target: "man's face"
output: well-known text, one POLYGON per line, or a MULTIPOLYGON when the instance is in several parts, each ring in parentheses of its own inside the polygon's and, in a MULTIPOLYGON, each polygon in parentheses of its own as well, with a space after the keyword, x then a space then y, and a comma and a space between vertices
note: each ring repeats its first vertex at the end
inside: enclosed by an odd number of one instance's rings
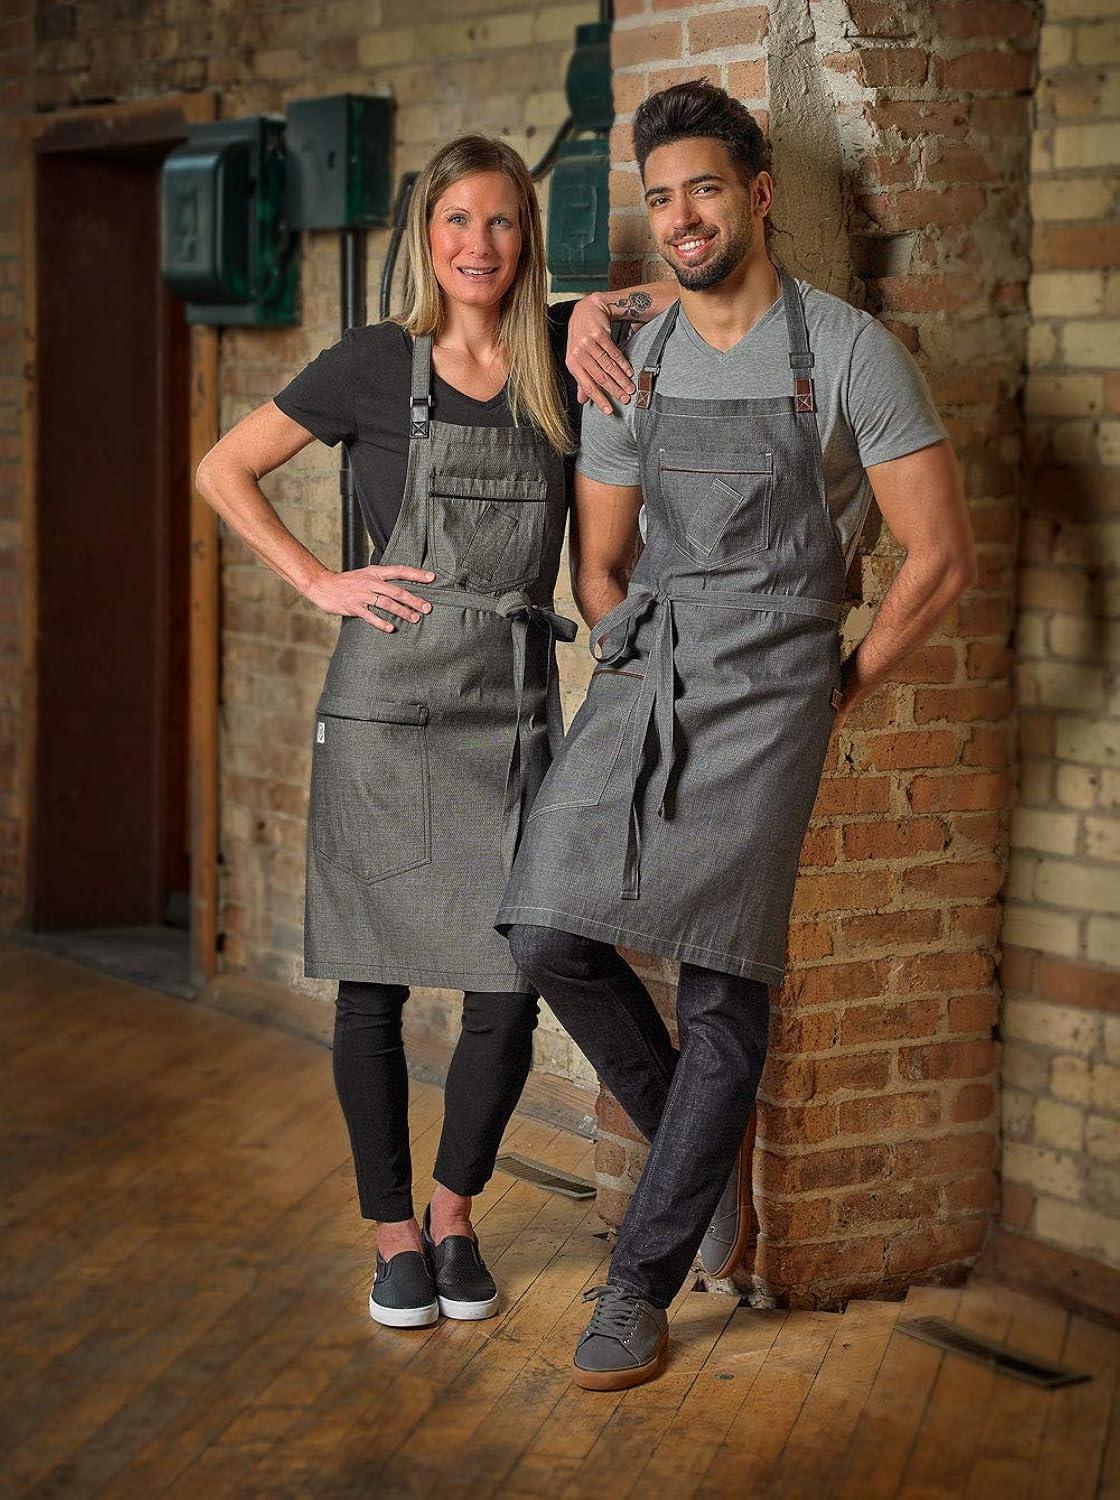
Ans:
POLYGON ((647 158, 644 171, 645 197, 650 225, 660 254, 672 269, 683 289, 699 291, 718 285, 753 251, 760 231, 762 211, 769 205, 769 174, 761 173, 746 187, 724 144, 711 138, 693 138, 656 148, 647 158), (759 188, 766 202, 759 205, 759 188))

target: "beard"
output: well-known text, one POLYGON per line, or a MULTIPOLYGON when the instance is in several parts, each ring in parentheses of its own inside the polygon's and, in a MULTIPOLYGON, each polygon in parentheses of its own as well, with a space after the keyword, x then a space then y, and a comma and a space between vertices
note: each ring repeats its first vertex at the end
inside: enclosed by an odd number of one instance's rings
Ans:
POLYGON ((753 221, 748 217, 728 224, 725 231, 725 248, 712 259, 697 267, 682 267, 668 253, 662 256, 673 272, 682 288, 691 291, 707 290, 719 284, 731 274, 752 250, 755 238, 753 221))

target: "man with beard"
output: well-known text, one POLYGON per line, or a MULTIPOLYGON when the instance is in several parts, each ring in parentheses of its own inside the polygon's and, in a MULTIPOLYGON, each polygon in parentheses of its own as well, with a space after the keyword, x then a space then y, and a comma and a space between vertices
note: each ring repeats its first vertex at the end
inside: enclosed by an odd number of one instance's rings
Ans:
POLYGON ((577 469, 573 581, 597 662, 586 699, 535 800, 498 918, 516 959, 646 1138, 651 1151, 618 1237, 606 1284, 584 1294, 597 1305, 575 1353, 574 1380, 588 1389, 619 1389, 656 1376, 668 1341, 665 1309, 685 1279, 698 1247, 710 1273, 730 1274, 749 1239, 750 1120, 766 1053, 769 992, 784 976, 789 914, 800 852, 832 730, 923 640, 975 576, 975 554, 956 461, 917 368, 899 341, 866 314, 779 271, 768 256, 767 221, 773 190, 768 145, 751 115, 712 84, 687 82, 650 97, 635 114, 634 133, 651 233, 680 286, 679 300, 637 334, 627 352, 638 377, 633 401, 616 367, 604 368, 602 386, 620 396, 609 415, 586 406, 577 469), (873 495, 907 555, 861 646, 841 665, 840 626, 845 576, 873 495), (676 1049, 646 989, 613 945, 680 960, 676 1049), (629 575, 642 501, 648 525, 642 557, 629 575))

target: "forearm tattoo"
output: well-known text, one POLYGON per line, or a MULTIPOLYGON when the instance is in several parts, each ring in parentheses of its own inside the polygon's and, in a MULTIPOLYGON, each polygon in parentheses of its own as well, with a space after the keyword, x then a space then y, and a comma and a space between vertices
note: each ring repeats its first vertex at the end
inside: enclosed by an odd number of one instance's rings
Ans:
POLYGON ((641 290, 635 290, 608 303, 613 317, 617 320, 621 319, 638 322, 645 321, 652 302, 650 295, 641 290))

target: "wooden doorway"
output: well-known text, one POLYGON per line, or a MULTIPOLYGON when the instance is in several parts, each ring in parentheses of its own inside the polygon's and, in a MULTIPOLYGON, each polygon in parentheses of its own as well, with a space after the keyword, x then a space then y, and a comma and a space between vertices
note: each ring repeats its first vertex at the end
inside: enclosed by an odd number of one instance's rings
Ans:
POLYGON ((25 566, 25 924, 34 930, 189 926, 190 977, 201 986, 215 969, 217 877, 217 562, 215 518, 191 487, 194 466, 217 436, 216 332, 187 327, 182 306, 167 294, 159 275, 159 183, 162 158, 186 137, 188 122, 214 118, 213 96, 189 96, 150 103, 79 110, 26 122, 24 145, 24 254, 27 324, 24 541, 25 566))

